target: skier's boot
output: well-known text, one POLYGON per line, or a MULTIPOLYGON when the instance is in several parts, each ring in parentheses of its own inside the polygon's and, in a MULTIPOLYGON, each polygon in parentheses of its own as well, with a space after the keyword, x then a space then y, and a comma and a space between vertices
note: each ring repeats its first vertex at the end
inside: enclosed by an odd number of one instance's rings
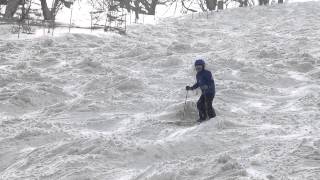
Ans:
POLYGON ((217 116, 215 115, 211 116, 209 116, 208 120, 213 118, 217 116))
POLYGON ((216 114, 214 109, 212 107, 212 112, 209 113, 209 119, 213 119, 212 118, 216 117, 216 114))
POLYGON ((201 118, 196 121, 200 123, 202 122, 206 120, 207 119, 201 119, 201 118))

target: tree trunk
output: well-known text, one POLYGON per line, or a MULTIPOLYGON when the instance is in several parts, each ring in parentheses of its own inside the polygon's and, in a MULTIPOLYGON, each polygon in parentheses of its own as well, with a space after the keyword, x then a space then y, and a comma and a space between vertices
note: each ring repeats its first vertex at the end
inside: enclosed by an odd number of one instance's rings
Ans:
POLYGON ((249 5, 248 0, 244 0, 244 6, 247 7, 248 7, 248 3, 249 5))
POLYGON ((151 0, 151 2, 148 0, 139 0, 139 3, 141 4, 138 4, 139 8, 139 14, 155 15, 155 10, 158 3, 158 0, 151 0))
POLYGON ((63 2, 65 0, 54 0, 54 2, 53 6, 51 10, 51 17, 52 19, 50 20, 55 20, 56 14, 57 14, 57 10, 59 5, 59 2, 63 2))
POLYGON ((223 1, 218 1, 218 10, 223 10, 223 1))
POLYGON ((135 18, 136 20, 139 19, 139 11, 140 7, 139 6, 140 2, 137 0, 135 2, 134 0, 135 10, 134 8, 135 12, 135 18))
POLYGON ((283 0, 278 0, 278 4, 283 4, 283 0))
POLYGON ((8 0, 7 6, 6 8, 4 17, 7 18, 13 18, 13 16, 17 10, 20 2, 22 0, 10 0, 9 2, 8 0))
POLYGON ((151 4, 150 5, 150 9, 147 11, 149 11, 148 14, 151 15, 155 15, 156 9, 157 4, 158 6, 158 0, 152 0, 151 4))
POLYGON ((43 14, 45 20, 54 20, 56 11, 57 8, 60 0, 54 0, 53 6, 51 10, 48 8, 47 1, 45 0, 40 0, 41 2, 41 6, 43 14))
POLYGON ((248 5, 248 0, 242 0, 238 2, 240 3, 239 7, 247 7, 248 5))
POLYGON ((46 0, 40 0, 41 4, 41 5, 43 16, 45 20, 51 20, 52 18, 52 14, 48 7, 46 0))
POLYGON ((217 4, 217 0, 206 0, 206 4, 207 8, 211 11, 216 9, 217 4))
POLYGON ((0 0, 0 5, 7 5, 8 1, 6 0, 0 0))

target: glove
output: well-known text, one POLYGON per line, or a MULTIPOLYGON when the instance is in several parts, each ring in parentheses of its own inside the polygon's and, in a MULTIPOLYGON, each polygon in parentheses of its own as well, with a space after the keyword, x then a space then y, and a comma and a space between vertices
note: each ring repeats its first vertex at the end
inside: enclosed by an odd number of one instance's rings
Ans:
POLYGON ((192 87, 188 86, 186 86, 186 90, 189 91, 187 90, 192 90, 192 87))

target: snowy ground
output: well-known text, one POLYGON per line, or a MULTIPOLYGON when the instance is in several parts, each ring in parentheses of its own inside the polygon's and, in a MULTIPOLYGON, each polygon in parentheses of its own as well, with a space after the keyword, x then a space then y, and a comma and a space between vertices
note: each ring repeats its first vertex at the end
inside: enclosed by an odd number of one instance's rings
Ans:
MULTIPOLYGON (((211 15, 192 18, 191 16, 169 19, 157 25, 140 26, 132 27, 126 37, 113 34, 67 34, 54 37, 38 37, 16 40, 6 33, 5 27, 1 27, 0 42, 0 179, 10 180, 15 179, 72 179, 77 180, 92 179, 125 180, 133 179, 164 180, 174 179, 185 180, 237 179, 266 180, 319 180, 320 174, 320 2, 310 2, 302 4, 292 4, 266 7, 244 8, 228 10, 211 15), (182 121, 185 93, 184 86, 193 84, 195 72, 192 65, 195 57, 200 55, 207 58, 208 67, 214 74, 217 86, 217 94, 213 104, 219 117, 199 125, 175 124, 171 122, 182 121)), ((195 103, 200 92, 191 92, 187 104, 186 122, 192 122, 196 117, 195 103)))

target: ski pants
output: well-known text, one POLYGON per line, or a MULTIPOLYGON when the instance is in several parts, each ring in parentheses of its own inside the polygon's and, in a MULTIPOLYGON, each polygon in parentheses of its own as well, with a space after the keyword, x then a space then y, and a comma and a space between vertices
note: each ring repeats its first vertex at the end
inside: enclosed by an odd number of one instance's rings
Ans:
POLYGON ((207 117, 209 117, 209 119, 214 118, 216 115, 215 111, 212 105, 213 99, 214 99, 214 95, 206 95, 202 94, 199 99, 197 103, 197 108, 199 112, 199 118, 202 120, 206 120, 207 117))

